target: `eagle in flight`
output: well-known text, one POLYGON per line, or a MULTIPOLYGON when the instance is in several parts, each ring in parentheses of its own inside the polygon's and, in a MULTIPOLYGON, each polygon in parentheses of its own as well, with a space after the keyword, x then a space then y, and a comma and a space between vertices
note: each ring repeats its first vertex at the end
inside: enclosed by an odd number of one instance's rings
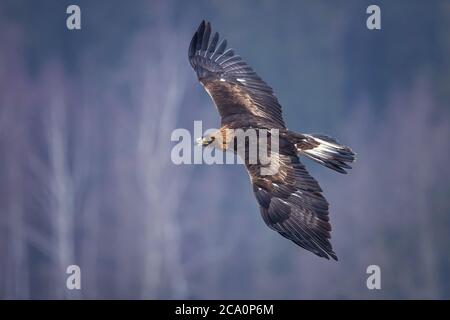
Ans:
POLYGON ((325 135, 317 134, 301 134, 288 130, 283 119, 281 107, 271 87, 264 82, 240 56, 231 49, 227 49, 227 41, 223 39, 219 43, 219 33, 212 34, 210 23, 202 21, 190 43, 188 54, 190 63, 197 75, 198 79, 215 103, 221 118, 221 128, 216 132, 199 139, 198 143, 238 154, 244 160, 263 219, 268 226, 299 246, 323 258, 338 260, 330 242, 331 225, 329 221, 328 204, 317 181, 310 175, 300 161, 299 156, 304 156, 338 172, 345 173, 356 156, 350 148, 325 135), (278 151, 273 161, 277 161, 277 172, 270 175, 261 175, 261 163, 248 161, 248 153, 240 154, 235 146, 235 139, 230 132, 237 129, 245 130, 250 128, 258 130, 278 129, 278 151))

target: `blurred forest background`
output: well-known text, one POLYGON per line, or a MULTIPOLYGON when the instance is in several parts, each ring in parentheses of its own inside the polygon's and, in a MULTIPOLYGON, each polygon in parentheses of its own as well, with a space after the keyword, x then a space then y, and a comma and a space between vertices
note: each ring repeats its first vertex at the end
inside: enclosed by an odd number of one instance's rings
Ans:
POLYGON ((95 298, 290 299, 413 298, 450 298, 450 143, 450 1, 235 1, 121 1, 5 0, 0 6, 0 299, 95 298), (358 161, 347 177, 306 161, 309 170, 320 182, 331 205, 332 242, 340 259, 339 263, 319 259, 268 229, 262 220, 243 166, 173 165, 170 159, 172 129, 183 127, 192 130, 194 120, 204 120, 204 129, 219 126, 219 116, 188 63, 186 48, 201 19, 206 19, 273 88, 283 106, 287 125, 298 132, 320 132, 334 136, 358 152, 358 161), (366 7, 372 3, 381 6, 382 31, 371 31, 366 28, 366 7), (81 31, 70 31, 66 27, 66 7, 72 3, 81 6, 81 31), (82 290, 66 290, 66 267, 72 264, 80 265, 82 290), (381 267, 382 290, 366 289, 366 268, 373 263, 381 267))

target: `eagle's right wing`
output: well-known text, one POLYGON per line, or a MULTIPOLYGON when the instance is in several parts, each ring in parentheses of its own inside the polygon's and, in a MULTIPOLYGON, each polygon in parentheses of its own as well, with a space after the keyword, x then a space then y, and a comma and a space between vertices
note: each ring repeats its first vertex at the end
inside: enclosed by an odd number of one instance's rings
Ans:
POLYGON ((262 218, 268 226, 301 247, 312 252, 321 257, 337 259, 329 240, 331 229, 328 213, 328 201, 323 197, 321 188, 317 182, 306 170, 296 155, 289 154, 280 150, 280 154, 271 154, 271 161, 277 161, 278 172, 273 175, 261 175, 261 165, 246 164, 253 186, 253 190, 261 211, 262 218))
POLYGON ((263 118, 271 122, 274 126, 284 128, 285 126, 282 116, 282 111, 279 103, 273 92, 272 88, 265 83, 240 56, 234 54, 232 49, 226 49, 227 42, 223 39, 219 44, 219 35, 216 31, 210 42, 211 30, 210 23, 203 20, 198 29, 192 38, 189 49, 189 61, 196 72, 200 81, 204 86, 206 90, 212 98, 222 118, 222 124, 226 124, 228 116, 237 115, 251 115, 263 118))

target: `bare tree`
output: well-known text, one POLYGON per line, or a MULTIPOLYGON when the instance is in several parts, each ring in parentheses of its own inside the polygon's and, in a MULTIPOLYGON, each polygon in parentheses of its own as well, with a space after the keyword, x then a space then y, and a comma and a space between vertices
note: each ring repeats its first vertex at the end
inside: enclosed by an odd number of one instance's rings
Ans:
POLYGON ((186 177, 182 174, 176 176, 171 172, 175 169, 170 158, 170 139, 171 133, 176 127, 179 112, 182 107, 185 94, 186 77, 181 68, 177 54, 184 51, 181 45, 181 37, 165 26, 160 26, 153 35, 152 40, 166 45, 156 46, 160 50, 145 50, 149 63, 144 68, 142 83, 138 88, 137 100, 138 114, 136 152, 136 169, 139 188, 142 192, 144 201, 141 211, 145 229, 145 240, 144 244, 145 260, 144 278, 142 298, 153 298, 163 295, 176 298, 184 298, 187 293, 187 285, 185 272, 181 258, 181 230, 178 221, 179 207, 187 181, 186 177), (161 292, 164 281, 168 281, 169 291, 165 293, 161 292), (165 280, 161 275, 167 274, 165 280))
POLYGON ((20 45, 16 39, 17 34, 15 29, 2 25, 0 36, 1 41, 7 41, 9 45, 0 47, 0 60, 9 62, 0 68, 0 86, 9 89, 3 91, 0 97, 0 160, 1 164, 0 169, 0 250, 2 257, 0 264, 0 273, 3 275, 0 280, 0 297, 11 299, 16 298, 26 299, 30 297, 30 275, 27 228, 25 200, 26 178, 23 168, 28 146, 26 126, 28 107, 27 103, 29 98, 22 95, 20 91, 27 87, 27 80, 23 74, 24 66, 15 51, 20 49, 20 45))

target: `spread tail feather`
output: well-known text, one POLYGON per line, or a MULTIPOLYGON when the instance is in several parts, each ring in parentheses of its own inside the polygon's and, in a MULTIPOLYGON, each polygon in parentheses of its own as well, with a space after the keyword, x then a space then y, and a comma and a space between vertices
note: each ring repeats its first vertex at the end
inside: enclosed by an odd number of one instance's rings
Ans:
POLYGON ((329 136, 318 134, 303 134, 303 139, 299 142, 295 144, 299 153, 329 168, 344 174, 347 174, 346 170, 351 169, 350 163, 352 163, 355 159, 355 154, 349 147, 342 145, 337 141, 329 136))

